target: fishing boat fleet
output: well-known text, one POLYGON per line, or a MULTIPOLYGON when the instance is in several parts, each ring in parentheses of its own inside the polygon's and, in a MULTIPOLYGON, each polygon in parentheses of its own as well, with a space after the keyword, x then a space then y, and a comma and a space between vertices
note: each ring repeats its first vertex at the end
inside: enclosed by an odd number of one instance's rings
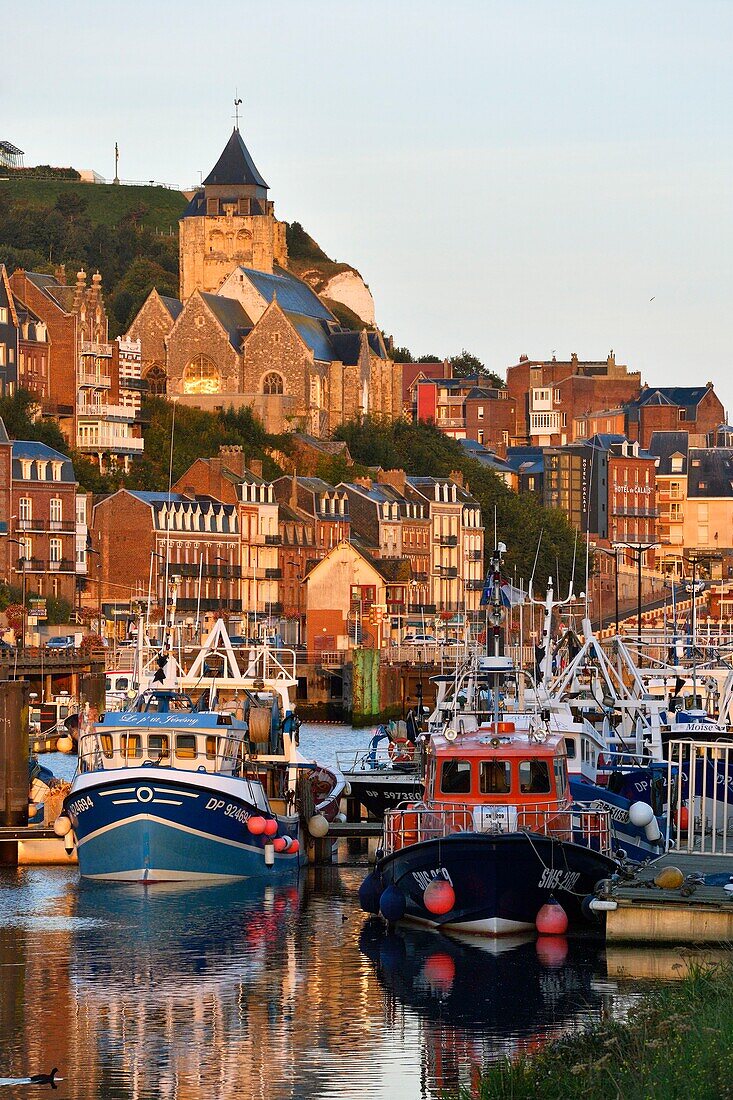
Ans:
POLYGON ((374 866, 359 889, 361 908, 392 923, 405 920, 456 933, 505 936, 542 926, 550 931, 603 916, 608 881, 617 881, 674 846, 697 807, 689 776, 670 766, 669 746, 680 741, 728 739, 733 717, 733 672, 727 660, 686 663, 673 645, 669 662, 642 662, 628 640, 615 638, 610 656, 585 617, 579 637, 569 629, 553 648, 553 620, 574 597, 556 598, 551 578, 542 601, 543 629, 534 669, 526 670, 512 660, 504 643, 505 602, 501 572, 504 546, 496 546, 487 586, 486 645, 466 649, 454 667, 435 676, 436 702, 432 712, 420 705, 403 720, 378 727, 367 747, 337 755, 335 766, 311 761, 301 750, 293 697, 296 681, 295 652, 268 646, 234 647, 221 618, 187 661, 176 639, 176 586, 171 589, 167 619, 158 645, 149 645, 140 622, 132 668, 110 690, 104 715, 82 706, 68 733, 78 752, 78 768, 54 828, 77 857, 83 878, 142 882, 207 881, 298 875, 315 844, 327 836, 345 798, 383 828, 374 866))

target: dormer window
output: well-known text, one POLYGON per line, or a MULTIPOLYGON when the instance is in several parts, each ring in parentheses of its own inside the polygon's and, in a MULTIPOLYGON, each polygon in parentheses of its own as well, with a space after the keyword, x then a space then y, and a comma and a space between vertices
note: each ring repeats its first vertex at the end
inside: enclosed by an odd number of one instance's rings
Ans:
POLYGON ((60 481, 62 473, 62 462, 52 462, 52 475, 54 481, 60 481))
POLYGON ((219 200, 216 198, 208 198, 208 196, 206 200, 207 214, 209 216, 218 216, 219 212, 219 200))
POLYGON ((31 478, 32 463, 31 460, 21 459, 21 471, 23 480, 30 480, 31 478))

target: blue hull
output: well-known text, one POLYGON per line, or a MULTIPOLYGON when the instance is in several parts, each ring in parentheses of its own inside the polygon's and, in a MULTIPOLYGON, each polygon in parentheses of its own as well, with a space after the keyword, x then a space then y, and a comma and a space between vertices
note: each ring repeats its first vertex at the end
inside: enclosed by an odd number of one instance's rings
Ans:
POLYGON ((581 919, 581 903, 598 881, 612 874, 619 864, 589 848, 536 834, 518 833, 483 834, 466 832, 410 845, 381 860, 375 871, 381 878, 383 885, 394 884, 405 897, 405 917, 438 927, 492 936, 513 934, 534 928, 538 910, 553 896, 565 909, 571 921, 581 919), (455 907, 445 915, 435 916, 424 905, 424 893, 427 885, 435 879, 448 881, 454 887, 455 907))
MULTIPOLYGON (((64 805, 75 829, 80 870, 83 877, 129 881, 222 880, 236 878, 268 878, 296 873, 306 858, 301 847, 297 853, 275 853, 272 867, 265 863, 265 837, 251 835, 246 823, 251 816, 270 816, 246 798, 247 782, 210 775, 196 775, 159 768, 85 774, 76 781, 64 805)), ((298 840, 298 818, 276 817, 279 835, 298 840)))
MULTIPOLYGON (((608 810, 610 815, 612 838, 614 850, 623 849, 629 859, 642 862, 659 856, 663 850, 663 842, 651 843, 647 840, 644 829, 633 825, 629 820, 628 813, 633 801, 650 801, 642 794, 634 800, 610 791, 605 787, 596 785, 570 776, 570 789, 573 799, 579 802, 590 804, 599 809, 608 810)), ((666 824, 663 818, 658 818, 662 838, 665 834, 666 824)))

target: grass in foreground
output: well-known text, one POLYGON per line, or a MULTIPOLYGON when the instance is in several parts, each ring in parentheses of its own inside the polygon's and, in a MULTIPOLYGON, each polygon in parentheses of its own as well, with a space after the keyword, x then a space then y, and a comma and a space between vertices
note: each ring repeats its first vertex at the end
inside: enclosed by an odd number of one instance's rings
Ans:
MULTIPOLYGON (((706 966, 692 962, 688 975, 679 982, 665 986, 643 998, 624 1023, 603 1022, 581 1034, 553 1043, 537 1054, 489 1067, 483 1074, 478 1100, 518 1100, 540 1097, 544 1100, 607 1100, 618 1097, 628 1100, 667 1100, 678 1097, 693 1100, 733 1097, 733 966, 706 966)), ((461 1100, 473 1100, 472 1093, 461 1092, 461 1100)))

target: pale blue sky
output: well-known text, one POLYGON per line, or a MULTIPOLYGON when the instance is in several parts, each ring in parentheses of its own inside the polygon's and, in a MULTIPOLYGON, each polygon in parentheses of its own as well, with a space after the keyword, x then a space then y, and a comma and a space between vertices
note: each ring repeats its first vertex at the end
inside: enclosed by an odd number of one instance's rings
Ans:
POLYGON ((330 255, 358 266, 374 293, 380 325, 417 353, 451 354, 466 346, 499 372, 520 355, 603 358, 610 349, 653 384, 687 384, 712 380, 733 416, 729 318, 733 287, 733 64, 733 4, 727 0, 605 2, 601 0, 458 0, 454 3, 399 0, 292 0, 219 2, 48 3, 28 0, 8 30, 1 79, 2 135, 26 150, 26 161, 93 167, 112 177, 114 140, 120 141, 122 177, 190 185, 212 167, 231 130, 235 85, 245 102, 240 128, 282 218, 301 221, 330 255))

